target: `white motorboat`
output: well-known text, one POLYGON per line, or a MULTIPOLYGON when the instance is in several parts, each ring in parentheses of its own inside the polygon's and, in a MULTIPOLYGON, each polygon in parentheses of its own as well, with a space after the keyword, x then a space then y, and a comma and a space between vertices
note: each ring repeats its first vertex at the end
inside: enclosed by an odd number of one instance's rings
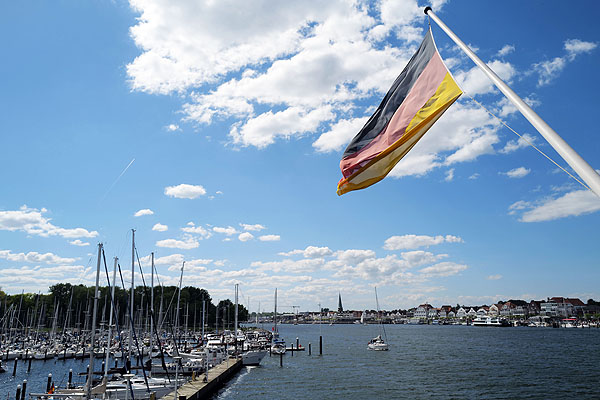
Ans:
POLYGON ((485 316, 477 316, 472 322, 472 326, 501 327, 508 327, 512 325, 505 319, 497 317, 485 316))
POLYGON ((260 365, 260 363, 267 353, 267 351, 265 350, 250 350, 248 351, 243 353, 242 356, 242 361, 243 365, 248 366, 255 366, 260 365))

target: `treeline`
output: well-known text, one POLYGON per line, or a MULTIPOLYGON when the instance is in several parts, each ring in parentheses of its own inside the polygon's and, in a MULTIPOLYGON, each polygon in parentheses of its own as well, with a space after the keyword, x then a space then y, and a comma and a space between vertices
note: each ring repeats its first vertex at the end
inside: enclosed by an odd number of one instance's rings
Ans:
MULTIPOLYGON (((49 294, 38 294, 28 293, 9 295, 0 290, 0 316, 2 329, 12 328, 49 329, 53 327, 58 331, 73 329, 90 329, 93 308, 94 288, 83 285, 72 285, 68 283, 60 283, 49 287, 49 294)), ((205 325, 213 329, 218 322, 219 328, 233 328, 235 313, 235 305, 230 299, 224 300, 215 305, 210 295, 206 290, 190 286, 182 287, 180 295, 176 286, 154 287, 154 316, 156 324, 167 330, 177 324, 182 329, 201 329, 203 304, 205 304, 205 325), (179 313, 176 312, 179 295, 179 313)), ((150 328, 151 299, 152 295, 150 288, 139 286, 134 289, 134 307, 133 320, 136 328, 150 328)), ((127 329, 130 324, 130 291, 115 286, 113 317, 120 329, 127 329)), ((108 323, 111 307, 109 287, 99 287, 99 294, 97 320, 97 326, 108 323)), ((248 312, 244 305, 238 304, 238 321, 247 321, 248 312)))

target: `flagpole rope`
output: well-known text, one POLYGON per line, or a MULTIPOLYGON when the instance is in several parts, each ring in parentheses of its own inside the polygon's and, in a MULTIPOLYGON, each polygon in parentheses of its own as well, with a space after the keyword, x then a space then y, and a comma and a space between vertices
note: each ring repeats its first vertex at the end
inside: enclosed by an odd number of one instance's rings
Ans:
POLYGON ((463 90, 463 93, 467 96, 474 102, 477 104, 489 114, 496 119, 503 125, 528 144, 550 161, 556 166, 584 187, 589 190, 593 192, 590 187, 589 187, 579 179, 563 167, 556 162, 549 156, 537 147, 525 137, 517 132, 501 119, 484 106, 484 105, 476 100, 469 94, 463 90))

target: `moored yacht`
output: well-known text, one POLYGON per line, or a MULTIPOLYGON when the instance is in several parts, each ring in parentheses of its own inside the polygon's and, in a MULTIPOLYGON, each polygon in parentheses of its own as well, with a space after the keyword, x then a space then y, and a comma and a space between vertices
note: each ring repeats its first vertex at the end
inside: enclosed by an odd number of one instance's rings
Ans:
POLYGON ((472 325, 475 326, 485 326, 508 327, 512 325, 505 319, 499 317, 483 316, 478 316, 473 320, 472 325))

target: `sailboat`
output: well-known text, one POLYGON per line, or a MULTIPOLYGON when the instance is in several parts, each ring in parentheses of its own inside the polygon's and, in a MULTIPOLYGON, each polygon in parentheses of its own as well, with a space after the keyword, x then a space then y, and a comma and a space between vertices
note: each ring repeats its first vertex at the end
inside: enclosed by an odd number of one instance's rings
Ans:
POLYGON ((369 341, 367 349, 371 350, 380 351, 386 351, 390 349, 387 342, 387 338, 384 327, 382 323, 379 315, 380 313, 378 299, 377 290, 375 286, 376 303, 377 307, 377 316, 380 333, 379 335, 369 341), (384 337, 382 339, 382 332, 384 337))
POLYGON ((279 334, 277 326, 277 289, 275 289, 274 323, 271 350, 272 353, 277 354, 283 354, 286 352, 285 341, 279 337, 279 334))

